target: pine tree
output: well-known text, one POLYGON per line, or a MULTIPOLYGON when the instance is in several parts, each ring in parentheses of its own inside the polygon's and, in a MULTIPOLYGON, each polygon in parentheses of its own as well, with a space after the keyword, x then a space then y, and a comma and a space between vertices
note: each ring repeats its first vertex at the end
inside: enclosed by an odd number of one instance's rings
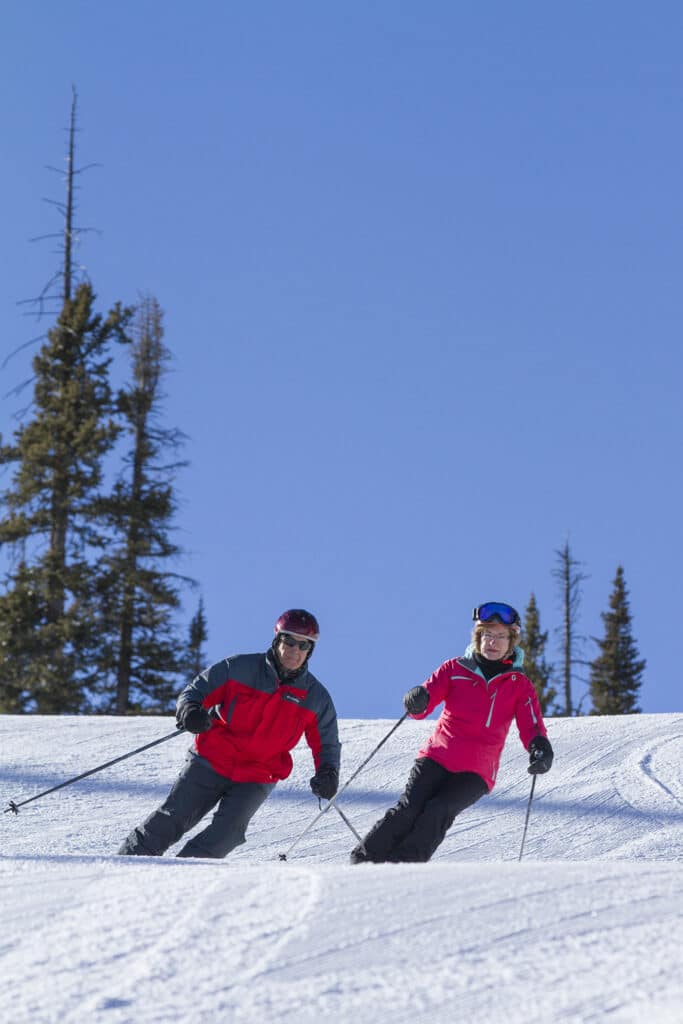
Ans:
POLYGON ((557 696, 557 691, 552 687, 551 682, 553 668, 545 659, 545 652, 548 635, 547 631, 542 633, 540 626, 540 617, 535 596, 532 592, 524 617, 524 627, 521 641, 521 645, 524 651, 524 671, 534 684, 539 700, 544 715, 549 712, 557 696))
POLYGON ((34 416, 15 433, 15 443, 0 448, 0 465, 16 466, 11 486, 0 497, 0 545, 9 545, 15 554, 16 567, 5 576, 5 591, 0 598, 0 634, 9 646, 0 649, 0 679, 17 674, 7 659, 31 650, 30 672, 20 702, 25 708, 45 713, 81 710, 85 704, 84 689, 92 678, 94 568, 93 553, 105 540, 97 521, 103 461, 118 436, 108 375, 110 342, 124 340, 127 312, 118 305, 104 318, 93 311, 95 295, 89 282, 77 287, 73 300, 66 297, 59 319, 34 359, 34 416))
POLYGON ((30 709, 32 697, 32 687, 35 681, 35 665, 39 664, 41 611, 37 587, 34 582, 35 573, 24 563, 20 563, 14 575, 12 588, 0 598, 0 713, 22 713, 30 709))
POLYGON ((132 349, 132 382, 119 396, 119 406, 131 446, 125 457, 125 469, 119 477, 105 508, 113 539, 103 560, 98 590, 101 604, 99 665, 101 673, 100 698, 105 706, 119 714, 144 709, 166 710, 172 705, 177 688, 177 677, 184 667, 185 645, 176 638, 173 614, 179 606, 179 581, 190 582, 169 568, 182 552, 169 538, 176 506, 173 488, 174 474, 184 463, 174 457, 183 440, 180 431, 160 427, 161 383, 170 355, 163 342, 163 313, 155 298, 146 296, 137 308, 132 349))
POLYGON ((110 342, 124 340, 128 312, 118 305, 104 318, 94 312, 94 290, 75 268, 75 177, 82 172, 74 167, 77 97, 73 90, 66 162, 66 202, 54 204, 64 216, 63 232, 59 234, 62 264, 38 298, 30 301, 44 317, 46 302, 57 302, 56 323, 33 361, 33 418, 14 434, 14 444, 0 445, 0 465, 16 466, 11 486, 0 495, 0 543, 11 551, 10 569, 5 573, 0 601, 0 679, 4 683, 3 708, 48 712, 77 711, 86 705, 85 689, 92 675, 94 557, 104 539, 99 529, 97 508, 103 461, 117 435, 108 376, 110 342), (56 294, 47 294, 57 280, 62 285, 56 294))
POLYGON ((208 638, 208 627, 204 607, 203 598, 200 597, 198 608, 190 623, 188 644, 187 667, 188 677, 193 678, 201 672, 207 665, 207 660, 204 651, 204 645, 208 638))
POLYGON ((605 715, 620 715, 640 712, 637 701, 646 661, 639 658, 636 644, 631 631, 631 617, 623 567, 618 566, 609 603, 610 611, 601 613, 605 628, 604 638, 596 641, 601 652, 591 664, 591 674, 590 687, 594 714, 605 715))

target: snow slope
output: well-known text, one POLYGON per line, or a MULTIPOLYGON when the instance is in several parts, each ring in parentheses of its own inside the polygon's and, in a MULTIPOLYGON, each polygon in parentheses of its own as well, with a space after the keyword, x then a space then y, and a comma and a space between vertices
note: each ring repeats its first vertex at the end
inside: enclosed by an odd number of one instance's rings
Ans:
MULTIPOLYGON (((511 731, 495 791, 461 816, 430 865, 349 865, 346 859, 355 839, 333 808, 292 848, 286 864, 279 860, 318 812, 307 785, 312 763, 305 745, 298 750, 292 778, 281 784, 253 821, 248 843, 221 862, 115 858, 123 836, 163 799, 181 763, 189 738, 178 737, 3 817, 0 850, 0 1021, 83 1024, 212 1023, 306 1024, 320 1021, 383 1024, 634 1022, 678 1024, 683 1018, 683 795, 682 760, 683 714, 549 720, 557 760, 551 773, 538 779, 523 862, 517 861, 530 785, 526 754, 511 731)), ((172 719, 0 716, 0 800, 3 808, 174 730, 172 719)), ((362 834, 397 797, 421 742, 435 722, 404 722, 341 797, 339 806, 362 834)), ((342 782, 365 759, 394 722, 344 720, 342 782)))

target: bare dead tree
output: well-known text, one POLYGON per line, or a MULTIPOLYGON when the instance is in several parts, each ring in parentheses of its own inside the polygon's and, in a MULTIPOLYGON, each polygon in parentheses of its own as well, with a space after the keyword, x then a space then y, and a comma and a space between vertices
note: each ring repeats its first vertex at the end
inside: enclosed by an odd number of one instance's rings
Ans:
MULTIPOLYGON (((78 94, 72 85, 72 98, 67 136, 66 170, 47 165, 47 169, 64 178, 66 195, 64 202, 44 197, 43 201, 56 208, 64 219, 63 229, 58 232, 52 232, 31 238, 30 242, 38 242, 56 238, 60 241, 56 251, 60 258, 60 264, 37 296, 19 301, 18 306, 27 307, 26 314, 40 320, 46 316, 58 317, 66 302, 72 299, 74 286, 87 278, 86 268, 76 262, 77 245, 81 236, 96 229, 76 226, 75 221, 77 206, 78 177, 97 164, 90 164, 77 169, 75 162, 76 135, 78 131, 77 118, 78 94)), ((41 333, 13 349, 1 364, 3 369, 15 355, 26 348, 45 340, 47 334, 41 333)), ((21 394, 35 379, 30 377, 11 389, 4 397, 21 394)))
POLYGON ((565 703, 564 714, 570 716, 576 713, 572 697, 573 666, 577 664, 586 664, 577 655, 577 648, 583 638, 578 634, 577 625, 581 600, 581 583, 590 577, 580 571, 579 567, 582 563, 573 558, 567 538, 563 547, 555 552, 558 564, 552 572, 553 577, 558 580, 561 598, 562 620, 561 632, 562 638, 562 676, 564 688, 565 703))

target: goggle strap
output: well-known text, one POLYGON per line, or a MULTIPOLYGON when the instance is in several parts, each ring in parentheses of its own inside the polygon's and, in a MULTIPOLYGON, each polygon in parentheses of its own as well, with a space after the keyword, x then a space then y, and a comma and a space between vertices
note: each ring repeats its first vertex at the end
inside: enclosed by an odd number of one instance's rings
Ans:
POLYGON ((306 640, 315 645, 316 641, 313 637, 303 634, 302 634, 287 630, 281 630, 276 634, 276 638, 279 638, 281 636, 289 636, 298 639, 302 640, 306 640))

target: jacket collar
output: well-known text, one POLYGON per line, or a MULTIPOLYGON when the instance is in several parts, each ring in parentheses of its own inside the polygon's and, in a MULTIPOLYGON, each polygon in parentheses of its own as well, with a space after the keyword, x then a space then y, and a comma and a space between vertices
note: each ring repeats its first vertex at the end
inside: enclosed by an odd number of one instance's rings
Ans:
MULTIPOLYGON (((514 648, 511 666, 512 669, 521 669, 524 662, 524 652, 522 648, 518 646, 514 648)), ((463 657, 457 660, 464 664, 467 663, 467 667, 470 667, 470 662, 476 668, 476 662, 474 658, 475 650, 474 646, 471 642, 467 648, 463 657)))
MULTIPOLYGON (((465 655, 457 659, 458 663, 486 682, 487 686, 490 681, 486 676, 476 660, 474 647, 471 643, 466 650, 465 655)), ((519 647, 515 647, 513 655, 508 664, 501 667, 501 671, 490 678, 495 679, 508 672, 522 667, 524 659, 524 651, 519 647)))
POLYGON ((279 666, 271 647, 265 654, 265 658, 267 663, 274 673, 280 685, 290 685, 294 684, 301 685, 305 685, 308 674, 308 664, 307 660, 295 673, 281 673, 279 666))

